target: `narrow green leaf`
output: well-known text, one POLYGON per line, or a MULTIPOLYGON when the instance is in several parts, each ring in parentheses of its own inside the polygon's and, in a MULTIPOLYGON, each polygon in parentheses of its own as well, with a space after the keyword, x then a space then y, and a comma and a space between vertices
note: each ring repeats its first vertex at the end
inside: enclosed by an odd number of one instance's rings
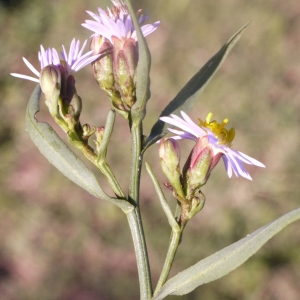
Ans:
POLYGON ((146 169, 148 173, 150 176, 155 188, 156 192, 158 196, 163 209, 167 217, 169 223, 174 232, 180 232, 180 227, 176 221, 174 217, 170 207, 159 184, 159 183, 150 166, 146 162, 146 169))
POLYGON ((166 282, 162 289, 157 296, 152 299, 157 300, 163 299, 168 295, 183 295, 193 291, 196 287, 220 278, 235 269, 243 263, 256 252, 271 238, 286 226, 295 221, 300 219, 300 207, 286 214, 272 222, 266 225, 239 241, 204 259, 191 267, 178 274, 166 282))
POLYGON ((150 97, 150 78, 149 76, 151 64, 151 56, 148 47, 147 43, 144 37, 137 19, 135 11, 134 11, 130 0, 126 0, 127 5, 135 28, 137 34, 139 51, 139 57, 136 74, 136 93, 137 101, 133 106, 131 110, 132 119, 138 121, 136 122, 141 122, 145 116, 145 111, 146 103, 150 97))
MULTIPOLYGON (((217 71, 221 66, 229 53, 233 47, 240 38, 246 28, 250 24, 248 23, 229 39, 227 43, 200 69, 181 90, 176 96, 165 108, 161 113, 160 117, 165 116, 172 114, 179 115, 180 111, 189 112, 199 98, 204 89, 217 71)), ((158 119, 152 128, 150 134, 145 143, 143 149, 143 153, 150 146, 163 137, 168 132, 166 128, 171 126, 158 119)))
POLYGON ((68 178, 81 187, 86 190, 94 196, 113 203, 117 205, 124 210, 129 211, 132 207, 132 205, 126 201, 112 198, 105 194, 99 185, 94 175, 60 138, 49 124, 37 121, 35 117, 36 114, 39 110, 39 102, 41 91, 39 84, 35 89, 28 104, 26 114, 26 129, 31 139, 40 151, 49 161, 53 165, 68 178))

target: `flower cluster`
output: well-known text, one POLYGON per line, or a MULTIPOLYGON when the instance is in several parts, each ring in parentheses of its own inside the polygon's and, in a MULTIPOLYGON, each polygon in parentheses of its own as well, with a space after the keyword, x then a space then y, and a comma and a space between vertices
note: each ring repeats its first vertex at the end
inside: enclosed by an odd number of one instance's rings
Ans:
MULTIPOLYGON (((93 70, 94 76, 100 87, 107 93, 111 100, 112 104, 117 110, 124 111, 129 111, 136 100, 135 91, 135 76, 138 59, 138 51, 137 36, 135 28, 127 7, 124 1, 117 0, 113 0, 113 6, 105 11, 98 7, 98 14, 88 11, 86 12, 95 20, 87 20, 81 25, 93 32, 91 47, 95 54, 101 53, 105 53, 105 58, 93 62, 93 70)), ((148 16, 139 11, 139 23, 143 35, 147 36, 156 30, 160 22, 156 22, 152 24, 143 25, 148 18, 148 16)))
MULTIPOLYGON (((81 25, 84 27, 94 32, 93 36, 101 36, 109 40, 113 45, 115 38, 121 40, 124 44, 128 39, 132 39, 137 42, 137 36, 136 31, 134 27, 133 22, 128 10, 127 6, 124 1, 116 0, 112 0, 113 4, 112 8, 107 8, 106 11, 98 7, 98 14, 88 11, 87 12, 95 21, 87 20, 81 25)), ((150 34, 156 30, 160 23, 159 21, 154 23, 141 26, 141 30, 144 36, 146 36, 150 34)), ((143 14, 139 11, 140 16, 139 19, 139 24, 142 25, 149 17, 143 14)))
POLYGON ((172 190, 174 195, 182 205, 187 205, 188 214, 193 215, 199 211, 203 206, 203 200, 201 203, 197 194, 203 195, 200 188, 207 182, 212 170, 218 163, 222 157, 228 176, 232 177, 233 172, 237 177, 241 176, 251 181, 251 177, 244 167, 244 163, 261 167, 265 167, 262 163, 241 152, 231 149, 232 144, 235 134, 234 128, 227 130, 225 127, 229 119, 225 119, 222 123, 218 123, 214 120, 211 120, 212 116, 210 112, 204 122, 199 118, 200 124, 198 125, 191 120, 186 113, 181 112, 182 118, 172 114, 170 117, 162 117, 159 119, 179 129, 168 128, 169 132, 177 134, 171 138, 164 139, 160 140, 159 153, 162 169, 168 180, 167 186, 172 190), (180 158, 178 140, 180 139, 189 139, 196 142, 183 168, 181 173, 179 169, 180 158))
MULTIPOLYGON (((65 48, 62 44, 61 60, 55 48, 49 48, 45 50, 42 44, 38 53, 38 57, 40 64, 40 69, 42 70, 49 65, 59 66, 65 69, 65 70, 68 75, 72 75, 93 61, 100 57, 100 55, 92 55, 93 51, 90 51, 82 55, 87 42, 86 39, 81 49, 80 48, 80 41, 73 39, 71 43, 69 52, 68 54, 65 48)), ((16 73, 11 73, 12 76, 21 78, 36 82, 40 82, 40 73, 27 59, 23 57, 23 60, 26 65, 38 78, 16 73)))
MULTIPOLYGON (((219 159, 222 157, 227 174, 231 179, 233 172, 237 177, 240 176, 250 180, 252 179, 250 175, 244 167, 243 163, 260 167, 265 167, 264 165, 255 159, 241 152, 231 149, 231 144, 235 136, 235 132, 233 128, 229 130, 225 129, 228 119, 226 119, 220 124, 215 121, 216 120, 211 121, 212 114, 209 113, 205 121, 199 120, 200 124, 198 125, 192 121, 186 113, 181 112, 182 118, 172 114, 170 117, 160 117, 161 120, 182 130, 176 130, 171 128, 167 129, 177 135, 171 138, 178 140, 179 139, 190 139, 195 141, 197 146, 200 140, 201 142, 200 148, 196 151, 201 153, 206 146, 210 148, 213 159, 220 155, 219 159)), ((213 168, 217 163, 212 163, 213 168)), ((196 163, 192 161, 191 164, 196 163)))
MULTIPOLYGON (((37 77, 30 76, 16 73, 11 73, 12 76, 18 77, 40 83, 41 72, 46 67, 50 65, 57 66, 63 72, 65 77, 72 75, 87 65, 92 63, 94 76, 101 88, 105 90, 111 101, 113 107, 119 111, 124 111, 128 112, 136 100, 135 95, 135 75, 138 58, 137 34, 127 7, 124 1, 120 0, 112 0, 113 6, 105 11, 98 7, 98 14, 88 11, 86 12, 95 20, 86 20, 82 26, 92 31, 91 51, 82 54, 87 42, 86 40, 80 50, 80 41, 72 40, 69 52, 62 46, 63 50, 60 54, 61 58, 53 47, 46 50, 41 44, 38 56, 41 71, 38 71, 26 58, 23 58, 24 63, 37 77)), ((146 36, 155 31, 159 24, 159 21, 152 24, 143 25, 148 18, 148 16, 139 11, 139 22, 143 35, 146 36)))
MULTIPOLYGON (((46 99, 46 103, 53 118, 69 135, 72 134, 85 142, 94 131, 88 124, 81 126, 79 119, 82 107, 81 99, 76 93, 74 74, 88 64, 92 64, 93 74, 99 85, 108 95, 112 105, 123 117, 128 118, 130 109, 136 101, 135 88, 135 76, 139 56, 137 33, 126 3, 122 0, 112 0, 113 6, 104 10, 98 7, 98 13, 87 11, 93 20, 87 20, 81 25, 93 32, 90 50, 83 54, 87 41, 86 39, 80 49, 80 41, 73 39, 68 53, 64 45, 60 54, 53 48, 46 49, 41 45, 38 54, 40 65, 40 72, 27 59, 23 58, 25 64, 36 77, 11 72, 12 76, 39 82, 46 99)), ((212 119, 211 112, 203 122, 200 118, 199 125, 193 122, 185 113, 181 112, 182 118, 175 115, 161 117, 160 120, 171 125, 170 131, 176 135, 169 139, 161 139, 159 153, 162 167, 177 198, 181 201, 197 199, 196 195, 209 177, 212 170, 222 157, 229 178, 234 174, 251 180, 251 177, 243 165, 246 164, 264 167, 262 163, 241 152, 231 149, 235 133, 234 129, 227 130, 225 127, 228 122, 226 118, 221 124, 212 119), (196 142, 181 172, 179 167, 180 157, 177 139, 190 139, 196 142)), ((145 37, 156 30, 160 22, 143 25, 149 17, 140 10, 137 14, 141 32, 145 37)), ((96 144, 99 149, 104 130, 100 129, 95 133, 99 135, 96 144)))

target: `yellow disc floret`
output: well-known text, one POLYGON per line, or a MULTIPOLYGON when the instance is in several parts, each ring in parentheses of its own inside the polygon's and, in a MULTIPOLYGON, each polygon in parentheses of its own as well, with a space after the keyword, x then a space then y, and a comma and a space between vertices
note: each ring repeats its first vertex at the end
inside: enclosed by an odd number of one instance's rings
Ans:
POLYGON ((229 129, 228 131, 225 127, 228 122, 228 118, 224 119, 222 123, 218 123, 214 120, 211 121, 212 115, 214 114, 210 113, 209 113, 206 118, 204 122, 200 119, 198 119, 199 121, 199 126, 200 126, 204 129, 206 129, 202 127, 205 127, 211 130, 219 140, 219 145, 225 144, 226 146, 230 147, 233 140, 235 136, 235 132, 234 128, 229 129))

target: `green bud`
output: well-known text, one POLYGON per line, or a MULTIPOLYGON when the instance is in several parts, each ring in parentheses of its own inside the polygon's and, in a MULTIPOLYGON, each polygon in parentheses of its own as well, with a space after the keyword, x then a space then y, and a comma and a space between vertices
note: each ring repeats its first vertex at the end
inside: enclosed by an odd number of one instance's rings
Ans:
POLYGON ((98 153, 99 153, 99 150, 103 139, 104 133, 104 129, 105 129, 102 125, 101 127, 97 127, 96 132, 95 130, 96 140, 93 142, 95 142, 98 153))
POLYGON ((200 196, 198 197, 196 197, 196 196, 192 198, 190 206, 190 210, 186 215, 186 219, 190 219, 200 211, 204 206, 205 202, 205 198, 204 194, 200 192, 200 196))
POLYGON ((161 139, 159 146, 159 153, 160 161, 163 172, 172 186, 173 190, 180 198, 185 199, 181 184, 180 177, 181 179, 180 168, 180 151, 179 146, 176 140, 171 138, 169 139, 161 139))
POLYGON ((58 114, 58 103, 60 95, 61 89, 61 74, 60 70, 57 66, 53 65, 49 65, 42 69, 40 76, 40 85, 43 92, 45 96, 45 102, 49 110, 52 117, 56 117, 58 114))
POLYGON ((192 199, 199 190, 206 182, 209 177, 211 169, 211 165, 213 160, 213 153, 212 149, 208 146, 203 147, 201 139, 199 139, 192 151, 183 169, 183 181, 187 199, 192 199))
POLYGON ((76 90, 75 93, 73 95, 71 102, 69 103, 68 110, 68 114, 69 114, 77 121, 78 121, 82 110, 82 101, 81 97, 77 95, 76 90))
POLYGON ((94 55, 102 53, 102 55, 96 61, 92 63, 93 73, 95 79, 98 83, 101 89, 106 91, 115 89, 114 87, 115 81, 113 73, 113 60, 112 45, 110 41, 101 36, 95 36, 92 40, 90 48, 94 51, 94 55))
POLYGON ((95 127, 90 128, 92 127, 88 124, 84 124, 82 127, 83 134, 82 137, 84 140, 88 140, 89 137, 95 133, 96 129, 95 127))
POLYGON ((114 76, 118 89, 121 95, 124 105, 130 109, 136 101, 135 88, 134 79, 136 71, 138 56, 137 42, 131 38, 123 40, 113 36, 113 40, 114 62, 113 61, 114 76))

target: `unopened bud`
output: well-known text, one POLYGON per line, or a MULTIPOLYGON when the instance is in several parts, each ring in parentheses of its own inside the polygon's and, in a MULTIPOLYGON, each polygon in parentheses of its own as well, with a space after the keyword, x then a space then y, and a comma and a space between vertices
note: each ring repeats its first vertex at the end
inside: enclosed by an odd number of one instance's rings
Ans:
POLYGON ((204 185, 209 177, 213 158, 213 152, 211 148, 207 145, 203 145, 201 139, 198 140, 189 157, 184 167, 183 172, 183 178, 187 199, 191 199, 199 191, 200 187, 204 185))
POLYGON ((132 107, 136 100, 134 79, 136 71, 138 56, 137 42, 131 38, 125 40, 125 42, 113 36, 114 52, 114 76, 119 90, 123 101, 126 106, 130 108, 132 107))
POLYGON ((114 89, 115 80, 113 73, 113 60, 112 45, 110 41, 105 38, 101 36, 95 36, 92 40, 91 47, 90 45, 91 50, 94 50, 94 54, 103 54, 96 61, 92 63, 93 73, 95 79, 98 83, 101 89, 105 90, 105 91, 114 89))
POLYGON ((82 137, 84 140, 88 140, 89 137, 95 133, 96 129, 95 127, 90 128, 92 127, 88 124, 84 124, 82 127, 83 134, 82 137))
POLYGON ((105 128, 102 125, 101 127, 97 127, 96 132, 95 130, 96 140, 93 142, 95 142, 98 153, 99 153, 99 150, 103 139, 104 133, 105 128))
POLYGON ((190 219, 200 211, 204 207, 205 201, 205 197, 203 193, 200 193, 199 197, 196 197, 196 196, 192 198, 190 206, 190 211, 187 213, 186 218, 189 219, 190 219))
POLYGON ((176 140, 171 138, 169 139, 161 139, 159 146, 159 154, 161 165, 163 172, 169 181, 175 193, 179 195, 184 200, 184 195, 181 184, 180 179, 181 176, 180 171, 180 151, 179 146, 176 140))
POLYGON ((70 103, 68 107, 68 113, 77 121, 79 120, 80 114, 82 110, 82 100, 80 96, 78 96, 76 92, 75 92, 70 103))
POLYGON ((61 86, 61 74, 60 70, 57 66, 53 65, 49 65, 42 69, 40 76, 40 85, 43 92, 45 96, 45 102, 49 110, 52 117, 54 117, 58 115, 58 100, 60 96, 61 86))

